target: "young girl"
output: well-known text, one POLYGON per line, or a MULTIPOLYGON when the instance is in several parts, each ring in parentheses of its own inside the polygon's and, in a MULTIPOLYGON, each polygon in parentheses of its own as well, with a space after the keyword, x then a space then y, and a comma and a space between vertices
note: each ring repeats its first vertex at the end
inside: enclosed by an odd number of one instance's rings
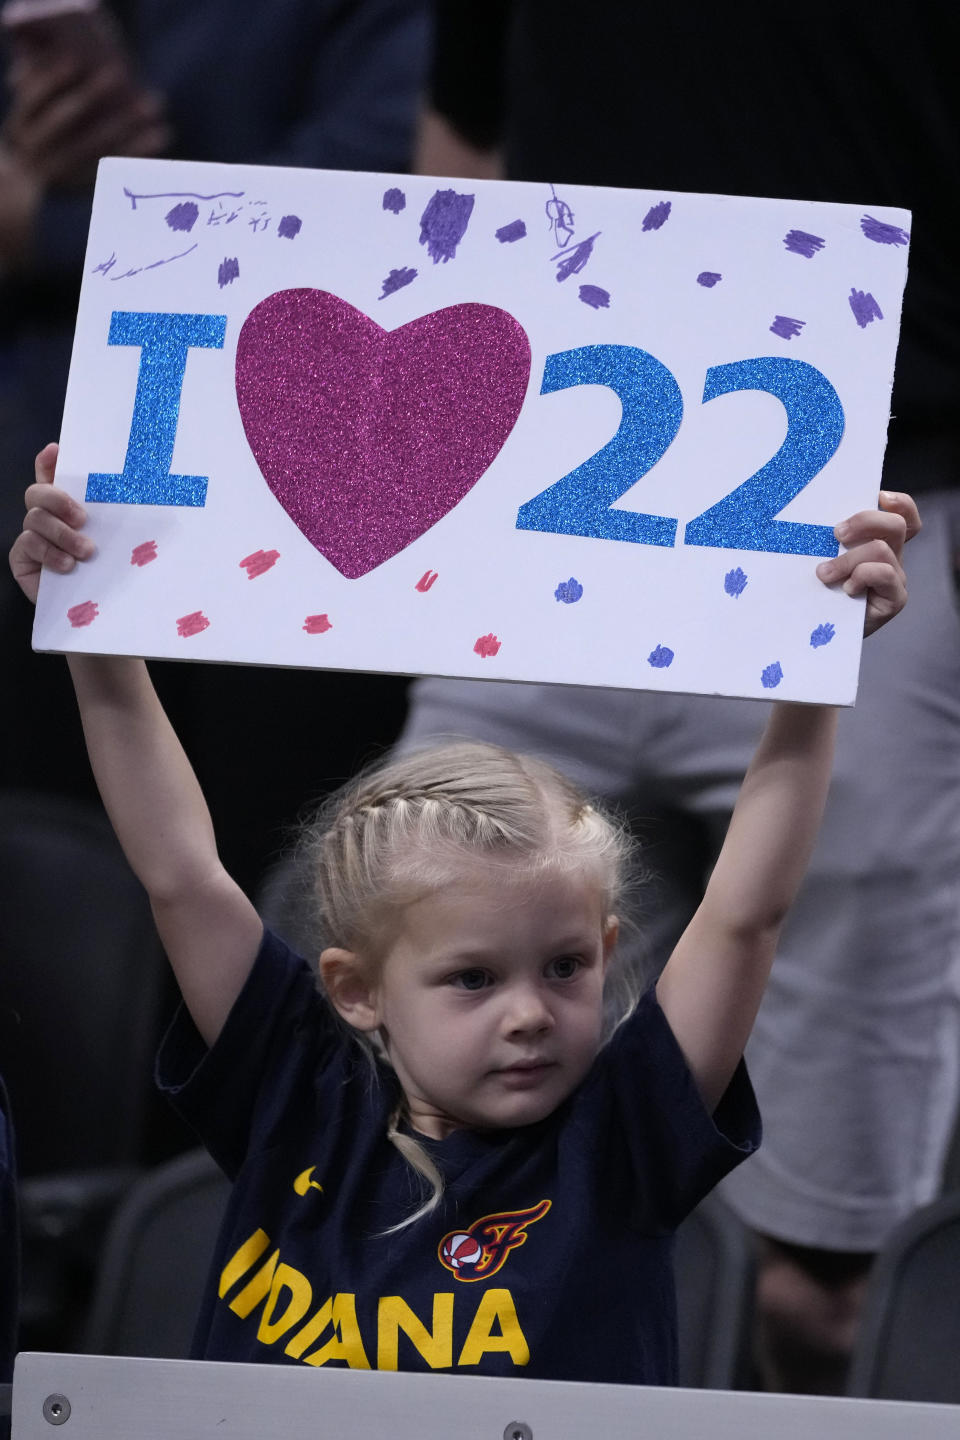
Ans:
MULTIPOLYGON (((160 1053, 160 1081, 235 1183, 195 1338, 197 1357, 668 1384, 676 1378, 676 1339, 670 1251, 673 1229, 713 1185, 759 1143, 759 1119, 741 1060, 783 923, 804 871, 828 788, 835 716, 828 707, 777 704, 748 773, 705 898, 658 980, 603 1041, 604 988, 612 976, 626 848, 620 829, 547 765, 478 744, 453 745, 381 765, 344 789, 313 845, 323 937, 319 974, 264 930, 254 907, 221 867, 204 798, 139 660, 68 656, 99 791, 130 862, 144 884, 185 1001, 160 1053)), ((908 496, 884 494, 882 511, 860 513, 836 529, 848 550, 817 568, 824 581, 867 596, 866 629, 875 629, 904 605, 903 544, 920 522, 908 496)), ((82 506, 52 485, 56 446, 40 454, 23 531, 10 553, 14 575, 32 600, 43 565, 62 572, 92 557, 82 506)))

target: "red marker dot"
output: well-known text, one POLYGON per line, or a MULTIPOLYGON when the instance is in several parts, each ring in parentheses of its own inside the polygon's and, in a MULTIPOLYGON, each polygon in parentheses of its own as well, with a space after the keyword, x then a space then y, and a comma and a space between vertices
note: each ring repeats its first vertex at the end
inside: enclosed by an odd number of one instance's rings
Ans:
POLYGON ((200 610, 179 618, 176 623, 178 634, 184 638, 188 638, 201 632, 210 626, 210 622, 200 610))
POLYGON ((420 579, 415 586, 416 590, 422 593, 427 593, 438 577, 437 572, 433 572, 428 569, 420 579))
POLYGON ((306 617, 305 622, 301 628, 309 634, 321 634, 333 628, 327 614, 319 614, 306 617))
POLYGON ((477 639, 473 648, 475 653, 482 658, 488 658, 496 655, 501 647, 501 642, 492 632, 477 639))
POLYGON ((260 549, 239 562, 240 567, 247 570, 249 579, 256 578, 270 569, 280 557, 280 553, 276 550, 265 551, 260 549))
POLYGON ((150 540, 135 547, 132 552, 130 563, 139 567, 146 565, 156 559, 158 554, 156 541, 150 540))
POLYGON ((71 625, 75 628, 80 628, 91 624, 99 613, 97 602, 87 601, 72 607, 67 612, 67 617, 71 625))

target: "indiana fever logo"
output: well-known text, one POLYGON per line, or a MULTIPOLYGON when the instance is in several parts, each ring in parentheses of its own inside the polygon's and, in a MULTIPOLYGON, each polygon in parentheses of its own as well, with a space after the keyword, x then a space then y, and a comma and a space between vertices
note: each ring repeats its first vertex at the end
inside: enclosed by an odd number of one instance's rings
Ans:
POLYGON ((551 1201, 547 1199, 532 1207, 490 1214, 471 1224, 467 1230, 450 1231, 441 1241, 437 1251, 440 1262, 460 1281, 479 1281, 497 1273, 503 1266, 510 1252, 526 1243, 528 1227, 545 1216, 551 1207, 551 1201))

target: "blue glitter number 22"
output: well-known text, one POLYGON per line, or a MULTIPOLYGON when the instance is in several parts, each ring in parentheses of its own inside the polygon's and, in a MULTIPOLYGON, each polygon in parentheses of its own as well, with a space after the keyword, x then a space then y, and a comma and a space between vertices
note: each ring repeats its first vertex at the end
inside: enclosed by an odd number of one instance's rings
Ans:
POLYGON ((821 471, 837 449, 844 430, 844 411, 835 390, 820 370, 805 362, 781 357, 762 357, 712 367, 707 371, 703 402, 734 392, 752 390, 773 394, 783 404, 788 420, 788 433, 779 451, 765 465, 736 489, 686 524, 685 544, 769 552, 834 557, 839 550, 831 527, 778 520, 773 518, 821 471))
POLYGON ((614 437, 596 454, 520 507, 515 525, 520 529, 665 546, 675 545, 677 519, 610 507, 655 465, 670 446, 680 426, 683 410, 681 393, 673 375, 659 360, 637 347, 613 345, 595 345, 553 354, 546 359, 541 395, 583 385, 603 385, 616 392, 623 405, 622 421, 614 437))

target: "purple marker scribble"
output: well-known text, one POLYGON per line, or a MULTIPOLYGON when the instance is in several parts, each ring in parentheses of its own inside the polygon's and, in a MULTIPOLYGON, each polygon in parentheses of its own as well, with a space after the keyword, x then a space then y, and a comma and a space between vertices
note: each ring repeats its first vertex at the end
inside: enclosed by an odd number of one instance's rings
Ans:
POLYGON ((722 274, 718 272, 714 272, 704 271, 697 275, 697 283, 706 288, 711 288, 722 280, 722 274))
POLYGON ((527 233, 525 222, 520 218, 502 227, 495 232, 495 237, 501 244, 514 242, 525 237, 527 233))
POLYGON ((460 194, 451 189, 435 191, 421 217, 420 243, 427 246, 429 254, 435 265, 441 259, 444 263, 455 257, 457 248, 466 231, 475 201, 475 196, 471 194, 460 194))
POLYGON ((418 273, 415 268, 398 268, 390 271, 383 283, 383 289, 379 299, 383 299, 411 283, 416 277, 418 273))
POLYGON ((571 249, 562 251, 551 258, 553 262, 560 261, 556 275, 557 282, 561 282, 573 274, 579 273, 586 266, 593 251, 594 243, 602 232, 595 232, 595 234, 580 242, 571 249))
POLYGON ((739 598, 747 586, 748 578, 745 572, 739 566, 727 572, 724 578, 724 591, 733 598, 739 598))
POLYGON ((866 239, 882 244, 905 245, 909 242, 909 233, 896 225, 876 220, 873 216, 866 215, 861 218, 861 230, 866 239))
POLYGON ((658 644, 647 658, 651 667, 656 668, 668 668, 671 664, 674 658, 674 652, 667 647, 658 644))
POLYGON ((220 265, 218 271, 218 284, 221 289, 232 282, 239 277, 239 263, 236 257, 226 257, 220 265))
POLYGON ((603 308, 609 308, 610 300, 609 292, 599 286, 584 284, 579 287, 579 299, 594 309, 603 308))
POLYGON ((799 334, 806 322, 788 317, 777 315, 769 328, 772 333, 786 340, 794 338, 799 334))
POLYGON ((388 211, 396 215, 402 212, 406 206, 406 198, 404 192, 398 188, 390 188, 384 192, 382 200, 382 206, 383 210, 388 211))
POLYGON ((199 207, 192 201, 185 201, 176 205, 169 210, 165 217, 167 225, 174 231, 189 232, 193 227, 199 215, 199 207))
POLYGON ((557 249, 564 249, 573 237, 575 232, 575 218, 571 207, 557 195, 554 187, 551 183, 551 199, 546 202, 545 210, 557 249))
MULTIPOLYGON (((109 281, 114 282, 140 274, 145 270, 150 270, 170 263, 184 257, 197 249, 199 241, 190 246, 184 251, 171 256, 160 259, 144 266, 132 267, 126 271, 115 275, 108 275, 109 281)), ((113 258, 103 270, 104 275, 113 266, 113 258)))
POLYGON ((849 300, 849 305, 859 327, 864 328, 875 319, 883 319, 883 314, 877 302, 871 293, 859 291, 852 288, 849 300))
POLYGON ((565 604, 573 604, 580 600, 583 594, 583 587, 573 576, 570 579, 559 583, 554 593, 556 600, 565 604))
POLYGON ((825 239, 800 230, 790 230, 784 238, 784 245, 789 252, 800 255, 806 258, 812 258, 825 246, 825 239))
POLYGON ((818 648, 828 644, 834 638, 835 632, 835 626, 831 623, 827 622, 816 627, 810 635, 810 645, 814 648, 818 648))
POLYGON ((777 687, 783 678, 783 673, 780 662, 775 662, 765 667, 761 674, 761 682, 764 688, 771 689, 777 687))
POLYGON ((107 275, 117 262, 115 250, 108 259, 95 266, 90 273, 107 275))
POLYGON ((163 192, 138 194, 123 186, 123 193, 131 202, 132 209, 136 210, 138 201, 142 200, 163 199, 189 199, 205 201, 210 201, 225 198, 241 198, 246 192, 219 192, 209 195, 205 195, 192 192, 163 192))
POLYGON ((282 238, 292 239, 296 237, 302 228, 302 220, 297 215, 284 215, 280 220, 277 227, 277 235, 282 238))
POLYGON ((659 230, 669 217, 673 205, 668 201, 662 201, 650 208, 643 220, 642 227, 643 232, 659 230))

